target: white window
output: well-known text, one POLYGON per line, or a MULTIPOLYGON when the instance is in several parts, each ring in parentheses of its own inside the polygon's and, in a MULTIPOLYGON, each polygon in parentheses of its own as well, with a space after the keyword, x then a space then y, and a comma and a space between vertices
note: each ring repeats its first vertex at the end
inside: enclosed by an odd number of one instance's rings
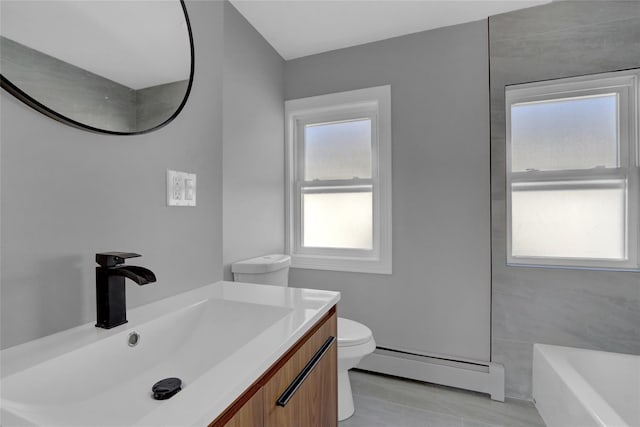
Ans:
POLYGON ((285 110, 287 125, 287 251, 292 257, 292 267, 391 274, 391 152, 390 85, 372 88, 286 101, 285 110))
POLYGON ((507 159, 507 259, 509 264, 615 269, 638 269, 638 200, 640 188, 638 182, 638 88, 639 70, 633 70, 506 87, 507 159))

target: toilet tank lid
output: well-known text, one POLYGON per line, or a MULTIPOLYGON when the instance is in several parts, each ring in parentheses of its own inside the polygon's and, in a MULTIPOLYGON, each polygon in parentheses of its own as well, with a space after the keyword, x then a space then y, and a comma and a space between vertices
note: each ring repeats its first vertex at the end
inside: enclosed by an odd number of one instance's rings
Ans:
POLYGON ((279 254, 272 254, 236 262, 232 264, 232 273, 244 273, 255 274, 271 272, 286 268, 291 265, 291 258, 289 255, 279 254))

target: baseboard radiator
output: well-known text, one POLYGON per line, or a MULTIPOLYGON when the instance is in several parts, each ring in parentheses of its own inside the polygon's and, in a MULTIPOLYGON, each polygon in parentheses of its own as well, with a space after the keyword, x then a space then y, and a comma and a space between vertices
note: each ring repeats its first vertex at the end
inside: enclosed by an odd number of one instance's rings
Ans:
POLYGON ((448 386, 489 394, 491 399, 504 402, 505 394, 504 367, 500 364, 489 362, 481 362, 466 360, 455 360, 439 356, 419 354, 401 350, 378 347, 372 354, 364 358, 356 368, 359 369, 448 386))

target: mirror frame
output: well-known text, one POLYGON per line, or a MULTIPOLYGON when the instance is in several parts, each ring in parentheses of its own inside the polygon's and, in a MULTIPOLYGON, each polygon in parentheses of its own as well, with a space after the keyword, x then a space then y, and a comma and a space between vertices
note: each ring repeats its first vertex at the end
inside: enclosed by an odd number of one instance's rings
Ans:
POLYGON ((87 125, 72 119, 44 105, 23 91, 0 73, 0 86, 23 103, 43 114, 55 120, 78 129, 100 134, 119 135, 138 135, 148 133, 159 129, 165 126, 178 116, 184 107, 189 97, 193 83, 195 63, 194 56, 194 44, 191 26, 186 6, 184 0, 179 0, 184 14, 189 41, 190 49, 190 72, 188 85, 182 101, 174 113, 167 119, 161 123, 151 128, 142 131, 128 132, 121 132, 102 129, 87 125))

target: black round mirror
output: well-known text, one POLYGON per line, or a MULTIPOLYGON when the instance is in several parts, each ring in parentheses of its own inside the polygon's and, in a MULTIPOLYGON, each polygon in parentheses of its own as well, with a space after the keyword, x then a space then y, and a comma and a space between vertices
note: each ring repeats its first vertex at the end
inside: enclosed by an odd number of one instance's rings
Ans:
POLYGON ((0 75, 2 88, 41 113, 71 126, 94 132, 122 135, 142 134, 157 129, 167 124, 179 114, 188 98, 193 80, 194 64, 194 47, 188 15, 183 1, 152 0, 122 1, 52 0, 44 1, 1 0, 0 5, 0 75))

